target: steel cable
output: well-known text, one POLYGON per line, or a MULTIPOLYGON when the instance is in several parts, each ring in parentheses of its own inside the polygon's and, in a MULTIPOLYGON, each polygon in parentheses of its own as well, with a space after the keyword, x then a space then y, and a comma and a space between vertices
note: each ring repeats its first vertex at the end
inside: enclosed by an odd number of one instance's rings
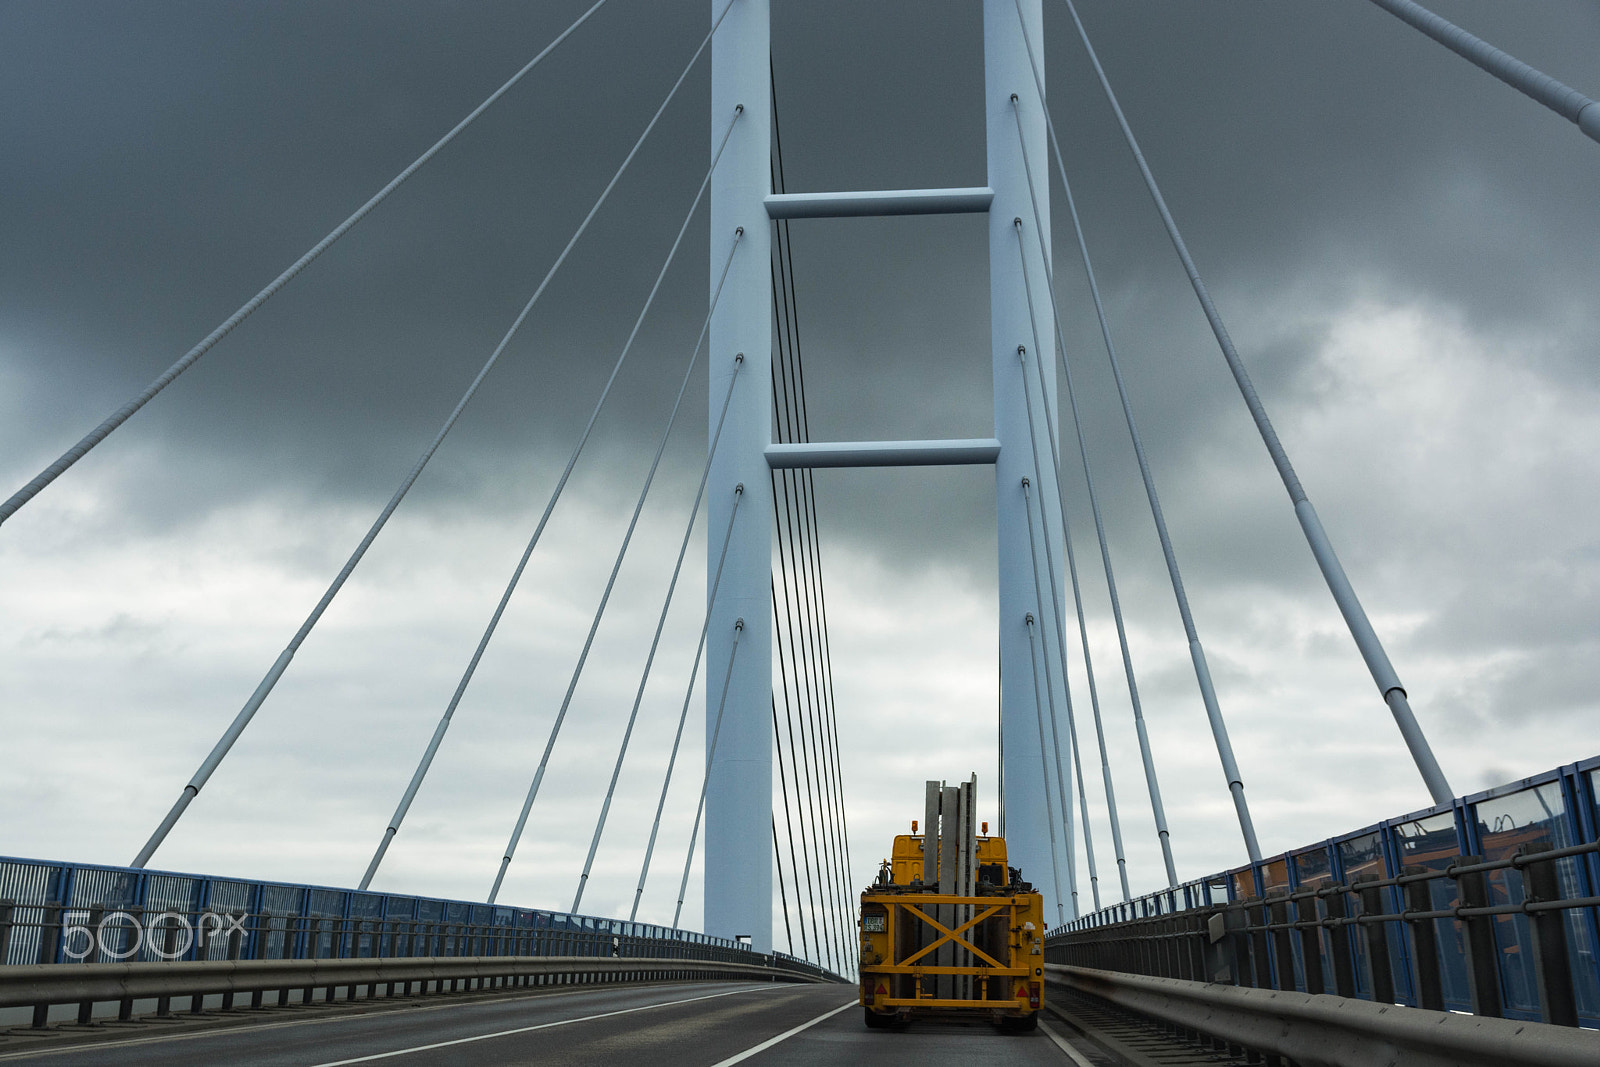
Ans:
MULTIPOLYGON (((1083 26, 1072 0, 1064 0, 1100 83, 1226 363, 1289 496, 1310 549, 1364 661, 1435 804, 1450 804, 1455 797, 1409 704, 1408 695, 1347 576, 1313 506, 1303 488, 1259 396, 1171 214, 1083 26)), ((1196 672, 1206 671, 1203 658, 1196 657, 1196 672)), ((1237 807, 1241 794, 1230 785, 1237 807)), ((1192 656, 1199 644, 1191 639, 1192 656)))
MULTIPOLYGON (((1048 827, 1054 884, 1059 923, 1065 923, 1062 897, 1055 817, 1050 801, 1050 778, 1044 731, 1044 717, 1039 695, 1039 668, 1034 614, 1027 613, 1025 620, 1029 636, 1029 642, 1041 762, 1045 793, 1045 805, 1048 827)), ((1076 894, 1074 890, 1074 910, 1076 919, 1076 894)))
POLYGON ((170 384, 365 217, 514 86, 602 6, 607 0, 598 0, 573 23, 434 144, 329 233, 134 397, 102 421, 99 425, 0 506, 0 525, 170 384))
POLYGON ((840 955, 844 953, 843 943, 838 860, 823 751, 824 746, 819 735, 818 697, 807 640, 810 630, 800 586, 801 582, 794 518, 790 508, 793 482, 785 471, 784 514, 789 563, 792 567, 793 595, 791 600, 790 571, 785 567, 783 547, 780 543, 779 559, 785 587, 785 607, 790 623, 791 659, 790 668, 794 673, 805 765, 817 817, 818 834, 817 849, 821 864, 819 875, 825 888, 826 911, 834 952, 840 955), (798 650, 793 646, 798 634, 798 650))
MULTIPOLYGON (((708 34, 563 250, 439 430, 316 605, 184 789, 165 818, 133 861, 132 867, 143 867, 212 775, 259 709, 309 634, 424 469, 544 292, 553 278, 633 160, 711 39, 708 34)), ((626 347, 606 385, 607 394, 626 355, 626 347)), ((728 13, 726 6, 716 24, 728 13)))
POLYGON ((718 741, 732 672, 739 646, 739 641, 744 625, 743 618, 735 620, 727 668, 721 690, 707 754, 706 767, 688 848, 672 924, 673 928, 678 928, 687 885, 711 776, 711 771, 718 741))
MULTIPOLYGON (((606 822, 659 644, 703 498, 713 459, 716 453, 735 385, 744 362, 742 354, 735 357, 735 364, 707 452, 707 456, 664 601, 652 639, 609 783, 570 911, 577 913, 606 822)), ((710 307, 715 309, 727 271, 725 266, 710 307)), ((697 345, 703 341, 710 319, 709 311, 697 345)))
MULTIPOLYGON (((828 699, 821 672, 820 645, 821 624, 817 614, 815 592, 817 579, 812 569, 806 515, 806 472, 793 472, 792 488, 794 511, 789 513, 789 500, 785 504, 785 513, 790 523, 791 557, 795 570, 797 613, 802 622, 801 648, 805 656, 807 686, 810 697, 811 726, 825 818, 829 866, 837 914, 836 925, 842 930, 853 924, 848 915, 848 879, 841 842, 842 830, 831 733, 827 728, 828 699)), ((841 934, 841 948, 848 953, 849 942, 841 934)))
MULTIPOLYGON (((550 757, 563 725, 631 541, 692 376, 700 348, 697 342, 685 374, 612 567, 559 710, 553 722, 546 744, 488 898, 489 903, 494 903, 539 791, 550 757)), ((702 329, 702 339, 712 313, 708 310, 706 324, 702 329)))
POLYGON ((791 856, 791 869, 796 892, 796 912, 800 920, 799 924, 802 942, 802 957, 809 959, 810 953, 805 924, 805 911, 802 906, 799 884, 799 868, 795 850, 793 829, 789 806, 787 782, 781 736, 776 711, 775 693, 770 695, 772 717, 775 743, 783 805, 786 819, 786 835, 791 856))
MULTIPOLYGON (((805 813, 809 816, 819 892, 822 902, 820 917, 821 937, 829 952, 835 954, 837 947, 830 897, 830 878, 825 877, 828 867, 824 854, 825 844, 817 815, 816 780, 812 763, 812 748, 807 739, 805 727, 805 711, 797 672, 795 682, 795 698, 799 707, 800 741, 795 743, 791 735, 791 751, 797 771, 803 767, 805 775, 805 813)), ((788 693, 789 663, 797 663, 794 645, 795 624, 788 589, 782 542, 782 532, 780 528, 779 558, 781 575, 785 590, 783 616, 789 622, 786 631, 790 647, 788 660, 784 659, 781 641, 777 642, 779 661, 779 670, 788 710, 788 693)), ((804 831, 806 820, 803 816, 801 825, 804 831)), ((797 780, 797 796, 801 794, 797 780)), ((776 604, 775 589, 773 595, 776 604)))
MULTIPOLYGON (((1147 789, 1169 886, 1176 887, 1177 880, 1168 827, 1157 774, 1128 643, 1108 547, 1103 534, 1103 524, 1097 523, 1096 528, 1124 670, 1147 789)), ((1103 333, 1109 345, 1109 334, 1098 290, 1087 256, 1087 251, 1070 184, 1067 179, 1051 115, 1045 101, 1042 77, 1024 23, 1023 38, 1030 60, 1030 68, 1046 122, 1076 235, 1086 268, 1090 269, 1089 284, 1103 333)), ((1141 460, 1141 471, 1148 494, 1154 491, 1136 439, 1135 449, 1141 460)), ((1053 312, 1056 307, 1052 268, 1047 268, 1047 279, 1053 312)), ((1064 370, 1068 370, 1065 358, 1065 347, 1059 331, 1059 312, 1057 316, 1057 338, 1064 370)), ((1158 533, 1164 530, 1164 522, 1157 511, 1158 533)), ((1039 212, 1035 204, 1035 224, 1038 231, 1039 212)), ((1087 458, 1079 449, 1087 469, 1087 458)), ((1027 170, 1028 180, 1032 181, 1031 170, 1027 170)), ((1019 20, 1023 17, 1018 4, 1019 20)), ((1068 386, 1070 396, 1071 384, 1069 375, 1068 386)), ((1113 355, 1114 372, 1117 364, 1113 355)))
MULTIPOLYGON (((837 851, 828 818, 828 798, 821 784, 822 766, 816 739, 816 710, 817 692, 807 640, 811 627, 800 591, 800 555, 796 545, 795 511, 798 507, 793 471, 773 472, 769 476, 774 496, 774 517, 777 530, 779 567, 785 592, 783 613, 777 611, 774 589, 775 618, 787 623, 782 632, 789 642, 789 656, 785 660, 779 640, 779 666, 784 678, 786 712, 790 713, 788 699, 788 671, 793 670, 796 702, 801 716, 801 758, 807 774, 806 796, 813 829, 823 905, 822 921, 829 949, 834 955, 835 967, 842 953, 839 878, 836 862, 837 851), (806 716, 809 709, 812 720, 810 740, 806 734, 806 716), (792 590, 790 580, 792 564, 794 579, 792 590), (776 506, 781 495, 783 508, 776 506)), ((778 246, 771 279, 777 325, 778 358, 772 366, 774 413, 779 440, 795 439, 795 409, 789 384, 790 336, 789 292, 786 278, 781 282, 783 233, 780 222, 778 246)), ((774 180, 781 186, 781 179, 774 170, 774 180)))
MULTIPOLYGON (((1260 861, 1261 856, 1244 787, 1225 720, 1212 682, 1206 657, 1196 631, 1180 579, 1175 579, 1174 583, 1197 684, 1247 852, 1252 862, 1260 861)), ((1115 613, 1120 617, 1120 598, 1116 597, 1109 551, 1089 460, 1069 364, 1066 359, 1064 339, 1056 322, 1056 337, 1077 437, 1086 486, 1104 564, 1115 605, 1115 613)), ((1046 260, 1045 268, 1052 309, 1056 308, 1052 268, 1046 260)), ((1022 153, 1031 195, 1033 191, 1031 168, 1024 145, 1022 153)), ((1039 212, 1036 198, 1034 202, 1035 225, 1042 247, 1044 238, 1038 226, 1039 212)), ((1014 94, 1012 102, 1020 139, 1021 131, 1018 103, 1014 94)), ((1069 193, 1069 203, 1075 223, 1078 217, 1069 193)), ((1177 574, 1174 556, 1169 558, 1172 574, 1177 574)), ((1021 248, 1020 223, 1018 219, 1018 241, 1021 248)), ((1173 872, 1169 870, 1169 884, 1173 884, 1173 872)))
MULTIPOLYGON (((811 578, 813 633, 812 647, 818 659, 818 672, 826 724, 832 775, 832 802, 836 810, 837 826, 835 841, 840 874, 846 925, 854 911, 851 903, 849 842, 832 675, 819 535, 817 523, 814 472, 808 469, 797 473, 801 487, 802 543, 808 550, 808 574, 811 578)), ((794 399, 799 419, 799 440, 810 440, 794 270, 792 237, 788 219, 779 223, 779 266, 784 292, 790 358, 793 364, 794 399)), ((785 191, 781 137, 774 79, 773 84, 773 136, 779 192, 785 191)), ((850 938, 847 944, 855 954, 855 940, 850 938)))
MULTIPOLYGON (((1085 849, 1095 911, 1100 910, 1097 864, 1093 848, 1092 831, 1081 761, 1081 755, 1070 684, 1067 679, 1068 665, 1061 607, 1055 591, 1059 588, 1055 566, 1052 540, 1049 533, 1045 507, 1041 499, 1039 524, 1044 543, 1048 572, 1051 607, 1061 665, 1065 707, 1083 829, 1085 849)), ((1026 366, 1026 349, 1019 345, 1019 367, 1023 378, 1022 385, 1028 422, 1031 456, 1037 480, 1041 466, 1026 366)), ((1026 487, 1024 493, 1031 530, 1032 511, 1026 487)), ((1037 328, 1033 329, 1034 342, 1038 344, 1037 328)), ((1024 269, 1024 288, 1030 284, 1024 269)), ((1070 804, 1070 798, 1063 796, 1063 804, 1070 804)), ((1056 727, 1052 708, 1052 731, 1056 727)), ((1030 319, 1032 314, 1030 294, 1030 319)), ((1048 410, 1047 400, 1043 405, 1048 410)))
POLYGON ((1600 142, 1600 104, 1552 77, 1547 75, 1471 34, 1411 0, 1371 0, 1377 5, 1490 74, 1577 125, 1591 139, 1600 142))
POLYGON ((652 824, 630 913, 630 922, 635 920, 647 877, 688 713, 711 619, 711 610, 715 603, 736 517, 745 487, 740 483, 734 488, 734 497, 707 600, 707 608, 700 632, 676 732, 670 751, 662 788, 652 824))
MULTIPOLYGON (((822 911, 818 910, 815 882, 820 880, 817 865, 813 862, 806 832, 806 817, 807 807, 802 798, 810 798, 810 793, 802 788, 800 772, 803 747, 796 742, 794 732, 794 712, 790 703, 787 671, 783 654, 783 640, 774 643, 779 656, 779 672, 780 684, 785 700, 785 717, 790 744, 790 762, 795 784, 795 810, 800 823, 801 854, 805 864, 807 895, 811 910, 814 940, 818 947, 817 962, 823 963, 826 957, 828 941, 823 931, 826 908, 826 893, 822 911)), ((776 583, 769 581, 775 619, 780 618, 776 594, 776 583)), ((815 846, 814 833, 810 845, 815 846)), ((813 808, 812 824, 815 825, 813 808)))
MULTIPOLYGON (((802 741, 805 737, 805 715, 810 709, 814 740, 817 692, 807 640, 812 628, 801 594, 800 558, 796 543, 795 513, 798 509, 794 472, 784 470, 770 475, 774 496, 774 516, 777 527, 779 565, 785 591, 783 620, 791 652, 786 666, 780 651, 780 669, 794 671, 796 699, 802 719, 802 741), (791 596, 790 567, 795 575, 791 596), (776 506, 781 494, 782 508, 776 506)), ((813 833, 819 833, 816 843, 826 926, 831 949, 837 954, 843 950, 838 932, 839 880, 836 862, 837 850, 831 837, 826 793, 818 800, 822 770, 817 747, 813 741, 802 755, 806 757, 807 793, 813 816, 813 833), (814 814, 819 805, 824 813, 819 823, 814 814)), ((789 379, 792 339, 790 335, 789 292, 782 265, 783 230, 780 222, 772 280, 775 312, 778 316, 778 358, 772 366, 774 410, 779 441, 796 439, 795 410, 789 379)))
MULTIPOLYGON (((429 770, 456 711, 489 645, 589 438, 678 248, 688 224, 694 216, 716 163, 714 159, 700 186, 663 266, 579 438, 515 567, 405 791, 359 884, 362 891, 368 887, 407 814, 429 770)), ((725 280, 742 235, 740 230, 735 235, 721 275, 725 280)), ((709 310, 694 351, 696 358, 710 319, 709 310)), ((724 147, 739 116, 737 112, 721 142, 724 147)), ((712 304, 720 297, 722 283, 720 279, 712 304)))
MULTIPOLYGON (((1057 496, 1068 570, 1072 586, 1077 620, 1111 830, 1115 857, 1124 901, 1131 899, 1118 807, 1110 767, 1081 587, 1064 494, 1060 491, 1059 475, 1061 464, 1054 415, 1048 402, 1043 401, 1046 436, 1050 446, 1053 468, 1057 473, 1057 496)), ((1054 288, 1053 267, 1040 221, 1041 215, 1025 141, 1017 97, 1013 94, 1011 101, 1029 190, 1035 228, 1049 296, 1058 350, 1063 364, 1067 361, 1054 288)), ((1054 362, 1042 357, 1036 324, 1033 328, 1036 352, 1035 369, 1042 399, 1046 394, 1045 363, 1050 362, 1053 374, 1054 362)), ((1086 472, 1088 468, 1086 447, 1079 427, 1080 458, 1086 472)), ((1102 543, 1102 560, 1109 576, 1111 572, 1109 552, 1102 543)), ((1098 503, 1089 480, 1091 509, 1098 517, 1098 503)), ((1029 287, 1030 323, 1034 321, 1029 287)), ((1018 226, 1019 254, 1023 250, 1018 226)), ((1068 204, 1072 207, 1071 193, 1068 188, 1068 204)), ((1097 534, 1104 528, 1097 520, 1097 534)), ((1069 399, 1073 396, 1069 379, 1069 399)), ((1026 274, 1025 253, 1022 266, 1026 274)))
MULTIPOLYGON (((1064 782, 1055 700, 1054 685, 1050 669, 1050 657, 1046 652, 1042 657, 1045 678, 1052 746, 1057 778, 1057 795, 1062 811, 1064 840, 1067 854, 1067 878, 1075 919, 1080 912, 1075 862, 1075 837, 1072 817, 1070 792, 1064 782)), ((1040 612, 1041 628, 1044 597, 1038 566, 1038 554, 1034 536, 1029 479, 1025 478, 1020 482, 1025 503, 1030 549, 1030 563, 1034 579, 1036 598, 1036 610, 1040 612)), ((1068 691, 1063 662, 1063 692, 1068 691)), ((1042 645, 1044 638, 1041 634, 1039 639, 1042 645)))
POLYGON ((787 902, 787 895, 783 875, 783 868, 776 829, 775 816, 770 818, 774 861, 778 876, 777 880, 780 891, 780 899, 789 954, 793 956, 793 934, 787 902))

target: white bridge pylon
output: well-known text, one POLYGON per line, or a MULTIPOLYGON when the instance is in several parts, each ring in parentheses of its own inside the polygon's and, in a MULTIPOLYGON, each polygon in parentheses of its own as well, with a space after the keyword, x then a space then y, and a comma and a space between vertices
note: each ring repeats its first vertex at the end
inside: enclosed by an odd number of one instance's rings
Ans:
MULTIPOLYGON (((770 28, 768 0, 735 0, 713 40, 710 126, 722 130, 738 106, 744 111, 710 184, 711 286, 723 268, 719 257, 740 227, 745 233, 710 325, 710 394, 715 412, 741 355, 744 360, 710 476, 708 529, 721 529, 732 512, 737 485, 747 489, 735 521, 718 598, 710 607, 706 678, 729 678, 726 703, 712 685, 707 691, 707 738, 719 703, 724 709, 716 751, 709 754, 705 850, 705 932, 719 937, 748 936, 758 952, 771 950, 771 529, 770 468, 992 463, 996 476, 1003 822, 1011 861, 1041 886, 1053 887, 1045 782, 1040 773, 1035 686, 1026 618, 1037 616, 1047 648, 1058 648, 1054 619, 1065 616, 1037 603, 1023 480, 1029 478, 1040 500, 1055 500, 1060 492, 1051 464, 1034 471, 1020 350, 1056 335, 1043 265, 1025 275, 1017 256, 1016 219, 1030 231, 1036 224, 1012 100, 1015 95, 1030 158, 1047 159, 1046 125, 1021 28, 1024 21, 1033 41, 1043 41, 1041 0, 984 0, 984 32, 987 186, 971 188, 773 194, 771 189, 770 28), (774 444, 771 427, 771 219, 988 212, 994 424, 993 439, 774 444), (742 651, 728 674, 736 621, 743 618, 742 651)), ((1043 248, 1050 248, 1048 177, 1035 175, 1043 248)), ((1056 411, 1054 351, 1025 354, 1047 360, 1043 402, 1056 411)), ((1059 676, 1038 703, 1064 707, 1059 676)), ((1060 558, 1060 531, 1046 521, 1035 536, 1053 539, 1060 558)), ((712 17, 721 13, 726 0, 713 0, 712 17)), ((975 721, 987 720, 987 709, 973 708, 975 721)), ((1041 247, 1031 233, 1025 247, 1041 247)), ((1062 598, 1059 584, 1046 594, 1062 598)))

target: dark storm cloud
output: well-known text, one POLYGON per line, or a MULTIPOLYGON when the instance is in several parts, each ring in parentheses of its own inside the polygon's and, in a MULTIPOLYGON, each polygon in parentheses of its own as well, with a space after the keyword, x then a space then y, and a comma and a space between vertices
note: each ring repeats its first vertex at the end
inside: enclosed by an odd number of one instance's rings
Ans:
MULTIPOLYGON (((10 154, 6 341, 32 401, 6 429, 9 456, 47 457, 184 350, 452 124, 579 10, 386 8, 384 20, 318 6, 199 5, 177 10, 73 6, 13 9, 6 77, 25 106, 8 109, 10 154)), ((582 32, 629 46, 559 50, 517 90, 131 425, 125 435, 238 456, 251 475, 348 491, 397 478, 396 457, 418 452, 538 282, 677 74, 702 31, 649 5, 643 12, 602 13, 582 32)), ((704 71, 690 82, 512 350, 460 436, 488 448, 560 447, 580 413, 559 382, 592 396, 616 354, 693 192, 705 160, 704 71)), ((696 225, 621 398, 623 409, 649 408, 692 341, 692 293, 703 292, 704 235, 696 225)))

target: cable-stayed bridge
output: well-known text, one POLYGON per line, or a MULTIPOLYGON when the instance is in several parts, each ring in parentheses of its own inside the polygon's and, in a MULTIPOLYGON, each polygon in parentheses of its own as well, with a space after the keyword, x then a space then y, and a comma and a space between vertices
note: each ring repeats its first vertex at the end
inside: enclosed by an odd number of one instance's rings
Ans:
MULTIPOLYGON (((317 532, 309 555, 332 565, 241 615, 271 617, 282 632, 227 716, 189 714, 153 761, 97 760, 90 779, 167 790, 122 866, 21 857, 0 867, 0 931, 23 1055, 114 1032, 95 1020, 189 1019, 182 1036, 200 1059, 280 1055, 272 1038, 207 1024, 298 1005, 411 1003, 414 996, 480 990, 425 1016, 322 1008, 314 1032, 341 1038, 294 1038, 295 1063, 392 1056, 529 1055, 598 1056, 618 1032, 689 1061, 828 1056, 826 1041, 862 1039, 850 989, 859 955, 854 902, 881 847, 850 814, 895 805, 885 781, 979 770, 1014 863, 1044 892, 1055 931, 1035 977, 1059 986, 1058 1029, 1020 1055, 1138 1058, 1110 1004, 1212 1043, 1315 1063, 1332 1025, 1396 1047, 1433 1039, 1319 1017, 1320 997, 1555 1024, 1537 1054, 1565 1056, 1573 1026, 1597 1024, 1595 763, 1579 739, 1559 746, 1560 768, 1476 795, 1453 780, 1337 550, 1240 352, 1159 172, 1075 8, 996 0, 948 15, 969 37, 968 122, 984 160, 970 180, 819 190, 782 130, 806 86, 781 77, 782 19, 754 0, 716 0, 680 50, 648 48, 661 81, 601 133, 588 113, 538 160, 577 193, 549 248, 468 359, 452 336, 448 400, 405 446, 409 454, 369 512, 317 532), (1106 113, 1252 429, 1340 621, 1339 649, 1377 688, 1361 706, 1368 749, 1400 752, 1418 810, 1366 827, 1358 817, 1262 848, 1262 794, 1245 789, 1244 741, 1181 563, 1188 556, 1153 442, 1182 402, 1140 395, 1171 371, 1133 373, 1141 333, 1121 317, 1072 183, 1078 152, 1046 73, 1065 48, 1106 113), (536 454, 551 458, 484 595, 449 597, 452 633, 421 657, 438 705, 426 729, 319 762, 320 730, 340 712, 297 699, 312 728, 264 765, 313 785, 317 773, 393 794, 347 880, 326 884, 168 871, 163 864, 216 794, 284 704, 328 637, 403 611, 363 576, 378 566, 391 578, 424 555, 382 556, 394 537, 443 535, 470 458, 507 462, 494 435, 452 454, 481 409, 517 420, 536 402, 559 410, 536 454), (864 756, 855 731, 881 710, 840 700, 839 585, 822 534, 832 485, 903 535, 899 484, 926 468, 984 480, 978 525, 992 529, 997 688, 937 731, 914 724, 864 756), (854 230, 952 235, 865 277, 915 278, 930 249, 952 252, 982 314, 962 342, 990 347, 989 374, 914 416, 852 397, 803 360, 833 315, 812 300, 841 286, 806 274, 808 232, 850 249, 854 230), (464 726, 517 696, 518 657, 549 673, 509 734, 476 735, 476 752, 517 779, 494 862, 458 856, 450 822, 425 813, 464 726), (1145 667, 1137 612, 1156 599, 1119 569, 1118 469, 1156 551, 1163 612, 1184 631, 1176 661, 1196 713, 1181 727, 1154 708, 1172 686, 1145 667), (1225 788, 1163 793, 1162 740, 1178 729, 1225 788), (674 145, 675 183, 630 184, 678 113, 699 107, 693 153, 674 145), (420 867, 485 868, 475 891, 423 892, 420 867), (865 407, 861 433, 835 436, 819 396, 865 407), (1203 843, 1172 832, 1187 810, 1221 802, 1203 843), (532 375, 513 367, 528 349, 581 351, 532 375), (1303 993, 1300 1014, 1236 994, 1249 988, 1303 993), (570 274, 614 292, 591 322, 570 274), (588 244, 621 226, 634 238, 586 261, 588 244), (562 526, 599 499, 623 519, 562 526), (774 980, 823 983, 809 992, 718 984, 774 980), (421 498, 435 528, 402 531, 421 498), (930 752, 953 750, 963 766, 924 766, 930 752), (436 851, 407 847, 418 823, 436 851)), ((1 535, 34 551, 95 510, 108 456, 314 280, 522 99, 571 91, 588 34, 642 32, 609 1, 568 11, 499 87, 441 125, 443 133, 233 312, 66 452, 43 458, 0 509, 1 535)), ((1600 126, 1591 100, 1404 0, 1377 0, 1374 26, 1500 79, 1492 88, 1587 151, 1600 126)), ((342 664, 333 693, 379 708, 410 686, 388 660, 342 664)), ((383 407, 385 384, 359 382, 328 415, 361 422, 383 407)), ((348 264, 370 286, 410 257, 368 244, 348 264)), ((963 1055, 972 1033, 918 1032, 905 1054, 963 1055)), ((1457 1039, 1484 1063, 1505 1052, 1492 1026, 1457 1039)), ((294 365, 237 387, 269 402, 294 365)), ((412 221, 429 232, 468 226, 412 207, 412 221)), ((255 825, 221 855, 250 857, 263 835, 255 825)), ((1322 714, 1304 728, 1346 738, 1352 729, 1322 714)), ((902 407, 920 409, 921 373, 901 384, 902 407)), ((895 320, 893 300, 876 295, 865 317, 895 320)), ((336 322, 347 291, 315 313, 336 322)), ((311 841, 315 823, 299 818, 290 836, 311 841)))

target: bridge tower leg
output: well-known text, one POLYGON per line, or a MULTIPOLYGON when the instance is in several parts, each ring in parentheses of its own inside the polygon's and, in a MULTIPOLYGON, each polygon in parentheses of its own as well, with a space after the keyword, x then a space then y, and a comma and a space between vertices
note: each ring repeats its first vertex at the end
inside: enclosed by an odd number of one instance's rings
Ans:
MULTIPOLYGON (((1010 860, 1047 897, 1047 911, 1057 883, 1051 868, 1046 786, 1041 776, 1032 666, 1025 616, 1036 614, 1046 656, 1058 649, 1053 618, 1068 616, 1036 603, 1026 505, 1020 483, 1025 476, 1033 481, 1040 518, 1050 513, 1059 487, 1051 465, 1034 472, 1019 346, 1027 346, 1026 358, 1046 360, 1047 405, 1055 412, 1054 325, 1044 271, 1033 263, 1026 279, 1019 261, 1016 219, 1022 219, 1024 246, 1038 256, 1034 214, 1018 137, 1017 112, 1032 161, 1047 160, 1046 126, 1018 16, 1018 0, 984 0, 985 103, 988 183, 995 193, 989 215, 991 331, 995 433, 1002 446, 996 464, 1002 741, 1006 838, 1010 860), (1035 353, 1027 284, 1033 281, 1032 310, 1043 351, 1035 353)), ((1049 178, 1047 171, 1033 176, 1047 249, 1050 235, 1049 178)), ((1032 42, 1044 42, 1041 0, 1019 0, 1032 42)), ((1060 875, 1061 896, 1071 896, 1072 856, 1065 854, 1060 875)), ((1035 536, 1054 539, 1057 559, 1065 553, 1057 526, 1048 522, 1035 536)), ((1061 672, 1056 670, 1054 702, 1058 715, 1066 715, 1061 672)), ((1044 580, 1045 595, 1061 597, 1064 591, 1044 580)), ((1039 454, 1048 457, 1051 450, 1041 443, 1039 454)))
MULTIPOLYGON (((738 227, 744 229, 710 326, 710 419, 715 420, 740 353, 744 357, 707 484, 709 565, 715 568, 738 484, 743 486, 718 595, 711 609, 704 673, 707 703, 708 785, 705 816, 704 931, 721 938, 748 935, 755 950, 766 952, 772 948, 771 727, 771 563, 772 497, 764 450, 772 440, 770 227, 763 198, 770 192, 769 0, 734 0, 712 43, 711 130, 719 136, 741 104, 743 109, 710 183, 710 281, 713 291, 738 227), (714 757, 708 749, 724 677, 728 677, 728 693, 714 757), (745 620, 731 677, 728 673, 735 621, 745 620)), ((711 0, 712 19, 728 7, 728 0, 711 0)))

